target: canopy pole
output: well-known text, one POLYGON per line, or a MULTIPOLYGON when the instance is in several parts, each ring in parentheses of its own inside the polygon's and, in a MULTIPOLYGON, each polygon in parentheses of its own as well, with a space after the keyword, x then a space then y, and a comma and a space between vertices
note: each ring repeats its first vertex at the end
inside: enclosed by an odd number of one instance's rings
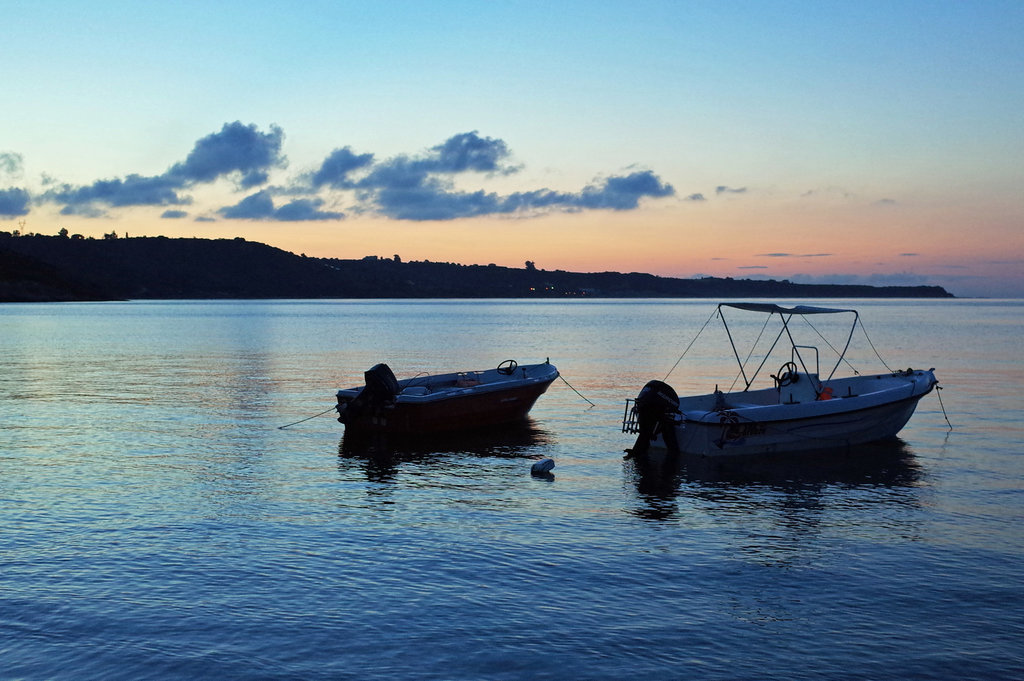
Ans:
POLYGON ((783 328, 789 340, 792 351, 796 358, 799 362, 805 373, 809 373, 808 369, 805 362, 791 333, 788 323, 793 316, 791 312, 787 317, 784 313, 779 312, 780 319, 782 320, 783 328))
POLYGON ((722 304, 719 304, 717 309, 718 313, 721 318, 731 346, 740 369, 740 372, 743 377, 745 384, 749 387, 750 383, 747 379, 745 369, 741 360, 722 310, 722 304))
POLYGON ((844 361, 846 353, 850 345, 853 336, 859 322, 859 314, 857 311, 853 311, 855 317, 848 336, 847 341, 839 358, 830 373, 827 380, 831 380, 841 363, 844 361))
MULTIPOLYGON (((782 336, 785 330, 781 328, 775 339, 765 354, 760 364, 750 379, 750 383, 752 383, 760 373, 766 363, 767 362, 782 336)), ((766 319, 765 326, 769 323, 772 315, 768 315, 766 319)), ((753 354, 753 347, 750 353, 753 354)), ((747 388, 749 389, 750 385, 748 384, 747 388)))

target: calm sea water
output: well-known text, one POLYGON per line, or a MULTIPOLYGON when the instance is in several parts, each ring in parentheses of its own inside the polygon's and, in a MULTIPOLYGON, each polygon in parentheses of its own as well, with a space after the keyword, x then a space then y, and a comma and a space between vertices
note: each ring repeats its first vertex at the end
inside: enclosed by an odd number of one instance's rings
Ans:
MULTIPOLYGON (((1020 358, 1024 302, 958 301, 838 301, 859 308, 871 339, 891 368, 935 367, 953 431, 949 432, 936 393, 926 397, 898 443, 866 449, 856 462, 844 457, 749 466, 685 465, 672 472, 646 472, 621 456, 632 440, 618 431, 624 402, 650 378, 663 378, 715 307, 711 301, 363 301, 145 302, 0 306, 0 679, 1007 679, 1024 677, 1024 365, 1020 358), (360 384, 362 371, 383 359, 402 377, 423 371, 486 368, 510 357, 527 364, 549 358, 593 407, 559 380, 537 404, 528 427, 481 437, 373 450, 344 441, 343 428, 329 414, 279 429, 330 407, 337 387, 360 384), (553 478, 530 477, 530 464, 543 456, 556 460, 553 478)), ((706 391, 732 371, 714 321, 668 380, 681 392, 706 391)), ((858 369, 875 371, 870 348, 859 335, 858 369)), ((736 322, 739 335, 759 329, 736 322)))

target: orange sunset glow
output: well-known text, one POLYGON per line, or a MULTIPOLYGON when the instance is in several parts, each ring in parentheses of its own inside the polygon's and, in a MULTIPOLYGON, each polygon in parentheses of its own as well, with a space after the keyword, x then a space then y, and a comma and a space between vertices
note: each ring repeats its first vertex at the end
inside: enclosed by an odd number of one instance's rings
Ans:
POLYGON ((518 267, 530 259, 540 268, 576 271, 640 271, 678 278, 706 275, 816 282, 941 285, 958 296, 1024 296, 1022 92, 1021 7, 1010 4, 852 7, 815 3, 808 12, 654 3, 638 16, 622 6, 607 12, 518 12, 512 7, 480 8, 465 14, 446 6, 366 17, 334 6, 331 21, 306 22, 270 9, 253 17, 244 37, 224 18, 211 16, 198 27, 169 9, 157 19, 125 17, 138 52, 103 35, 79 36, 74 12, 42 22, 35 7, 15 9, 19 29, 7 51, 9 92, 33 92, 31 100, 0 110, 0 230, 54 235, 60 229, 96 238, 106 233, 248 239, 320 257, 360 258, 366 255, 518 267), (217 60, 202 47, 212 40, 230 45, 217 60), (118 86, 93 88, 113 72, 118 86), (237 73, 249 73, 250 86, 239 85, 237 73))

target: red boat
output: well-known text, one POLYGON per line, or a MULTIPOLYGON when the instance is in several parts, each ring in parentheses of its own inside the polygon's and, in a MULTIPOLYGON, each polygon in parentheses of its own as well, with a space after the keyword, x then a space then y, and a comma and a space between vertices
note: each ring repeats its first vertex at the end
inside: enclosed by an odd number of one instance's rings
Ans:
POLYGON ((521 366, 514 360, 506 360, 493 369, 418 376, 398 381, 387 364, 377 364, 364 373, 365 386, 338 390, 337 395, 338 421, 346 425, 346 432, 434 433, 458 431, 519 421, 525 418, 536 401, 559 375, 557 368, 549 362, 521 366))

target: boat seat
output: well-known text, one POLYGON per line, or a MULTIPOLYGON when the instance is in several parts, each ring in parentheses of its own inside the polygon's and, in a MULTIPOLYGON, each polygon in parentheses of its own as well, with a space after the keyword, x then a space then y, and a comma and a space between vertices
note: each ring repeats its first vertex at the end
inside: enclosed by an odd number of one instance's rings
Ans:
POLYGON ((400 394, 404 395, 415 396, 421 396, 426 395, 430 393, 429 387, 420 385, 421 386, 410 386, 403 389, 400 394))
POLYGON ((788 404, 812 402, 817 400, 819 391, 816 387, 821 385, 819 378, 817 373, 810 373, 798 372, 798 377, 794 382, 779 388, 779 404, 788 404))

